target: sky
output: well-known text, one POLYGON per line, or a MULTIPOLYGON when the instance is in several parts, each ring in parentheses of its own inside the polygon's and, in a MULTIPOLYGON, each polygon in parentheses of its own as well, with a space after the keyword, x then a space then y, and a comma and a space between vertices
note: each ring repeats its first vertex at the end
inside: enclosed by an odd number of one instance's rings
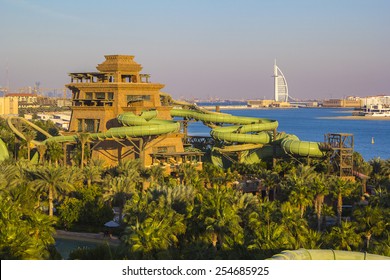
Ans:
POLYGON ((113 54, 135 55, 135 61, 143 66, 143 73, 151 74, 151 82, 166 84, 163 90, 176 98, 192 99, 196 98, 247 99, 273 99, 273 65, 275 60, 287 79, 290 96, 296 99, 319 99, 340 98, 352 95, 361 97, 379 94, 390 94, 390 1, 386 0, 289 0, 158 0, 114 0, 110 1, 90 0, 0 0, 0 86, 8 86, 12 92, 39 82, 41 88, 62 88, 71 81, 67 73, 96 71, 96 66, 104 61, 104 55, 113 54))

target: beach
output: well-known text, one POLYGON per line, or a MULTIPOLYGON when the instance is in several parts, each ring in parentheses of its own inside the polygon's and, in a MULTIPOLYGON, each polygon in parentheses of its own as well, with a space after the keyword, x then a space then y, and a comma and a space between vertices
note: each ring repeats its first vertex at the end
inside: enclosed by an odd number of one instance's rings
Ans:
POLYGON ((370 121, 381 120, 390 120, 390 117, 381 117, 363 116, 334 116, 330 117, 318 117, 318 119, 336 119, 353 120, 366 120, 370 121))

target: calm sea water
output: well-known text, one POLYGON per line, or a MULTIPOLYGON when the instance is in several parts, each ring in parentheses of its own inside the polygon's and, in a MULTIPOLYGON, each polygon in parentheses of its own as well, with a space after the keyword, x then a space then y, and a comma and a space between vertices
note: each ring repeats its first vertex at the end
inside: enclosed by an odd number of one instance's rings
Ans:
MULTIPOLYGON (((354 135, 354 149, 361 154, 366 161, 378 157, 385 159, 390 159, 390 121, 384 120, 357 120, 335 119, 326 119, 327 117, 346 116, 351 116, 352 111, 347 109, 321 108, 291 108, 287 109, 251 109, 229 110, 220 110, 223 112, 239 116, 247 116, 272 119, 279 121, 278 131, 296 135, 302 140, 323 142, 325 133, 350 133, 354 135), (374 136, 375 144, 371 143, 374 136)), ((209 136, 210 129, 199 122, 189 124, 189 135, 209 136)))

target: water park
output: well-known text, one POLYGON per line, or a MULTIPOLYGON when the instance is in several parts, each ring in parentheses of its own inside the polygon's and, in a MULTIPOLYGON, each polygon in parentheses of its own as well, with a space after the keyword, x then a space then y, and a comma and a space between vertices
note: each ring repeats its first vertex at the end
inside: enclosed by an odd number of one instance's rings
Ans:
MULTIPOLYGON (((286 157, 295 157, 324 158, 332 148, 348 150, 348 157, 352 157, 353 147, 353 135, 329 135, 327 142, 321 143, 300 140, 297 136, 277 131, 279 123, 275 120, 237 116, 203 109, 194 104, 175 100, 168 94, 161 91, 164 85, 150 82, 150 74, 141 74, 142 66, 134 61, 134 57, 127 55, 105 55, 106 60, 97 66, 98 72, 69 73, 72 82, 65 86, 72 91, 72 113, 68 132, 63 132, 58 136, 53 136, 22 117, 9 117, 6 122, 18 138, 26 140, 26 131, 33 129, 45 135, 46 139, 40 142, 33 139, 29 142, 32 148, 53 141, 61 144, 64 152, 64 162, 69 162, 74 145, 83 137, 90 148, 93 158, 104 160, 109 165, 115 165, 124 160, 139 158, 145 168, 158 164, 164 167, 166 173, 174 172, 176 167, 183 163, 196 164, 200 169, 202 165, 202 157, 205 153, 204 147, 211 143, 212 147, 210 157, 213 164, 221 167, 236 162, 251 164, 267 159, 274 159, 286 157), (211 128, 210 137, 188 136, 187 129, 189 121, 199 121, 211 128)), ((8 151, 0 139, 0 160, 8 158, 8 151)), ((347 164, 346 173, 341 176, 352 176, 351 166, 347 164)), ((351 159, 343 159, 342 167, 351 159)), ((33 160, 40 158, 37 152, 33 160)))
MULTIPOLYGON (((335 175, 347 181, 354 181, 357 174, 353 169, 353 154, 354 150, 353 135, 345 133, 327 133, 323 142, 302 141, 295 135, 278 131, 278 121, 270 119, 238 116, 202 108, 195 104, 175 100, 168 94, 162 91, 164 84, 152 83, 150 74, 141 74, 142 66, 134 61, 134 57, 129 55, 105 55, 105 61, 98 65, 96 72, 69 73, 71 82, 65 86, 72 92, 71 118, 68 131, 61 131, 59 135, 54 136, 23 117, 11 116, 6 120, 9 127, 18 139, 24 140, 31 150, 37 150, 28 160, 38 163, 42 162, 46 151, 45 146, 53 142, 61 144, 63 165, 74 165, 72 157, 77 145, 81 145, 81 153, 80 167, 84 166, 84 148, 87 147, 92 159, 101 160, 107 166, 117 166, 125 161, 139 160, 143 168, 161 167, 166 175, 175 177, 184 164, 192 166, 198 171, 202 170, 205 160, 210 161, 215 167, 226 168, 234 163, 255 164, 267 161, 273 164, 284 159, 320 159, 332 164, 335 175), (210 129, 210 136, 188 136, 188 125, 193 121, 201 122, 210 129), (32 130, 44 136, 44 140, 39 141, 30 133, 32 130)), ((323 250, 284 251, 273 259, 374 259, 383 257, 363 253, 323 250)), ((6 144, 0 138, 0 163, 12 157, 6 144)), ((212 231, 212 246, 217 251, 217 240, 222 245, 223 240, 212 231)), ((215 193, 217 197, 225 195, 220 189, 202 193, 206 197, 215 193)), ((249 200, 258 198, 244 198, 249 200)))

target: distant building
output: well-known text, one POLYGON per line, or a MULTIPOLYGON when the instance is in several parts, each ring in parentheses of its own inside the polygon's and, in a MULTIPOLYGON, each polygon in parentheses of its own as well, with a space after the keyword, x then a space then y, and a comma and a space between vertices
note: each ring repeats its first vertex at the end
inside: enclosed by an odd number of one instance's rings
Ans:
MULTIPOLYGON (((38 113, 37 115, 38 119, 46 121, 50 120, 51 121, 58 127, 65 130, 68 130, 71 116, 69 115, 71 114, 61 113, 38 113)), ((25 116, 26 119, 32 119, 32 116, 31 116, 27 114, 25 116)))
POLYGON ((39 96, 38 94, 37 102, 38 106, 53 107, 57 106, 57 98, 43 96, 39 96))
POLYGON ((60 107, 71 107, 72 105, 72 100, 68 99, 63 99, 63 98, 61 99, 57 99, 57 106, 60 107))
POLYGON ((381 105, 386 107, 390 107, 390 95, 378 95, 376 96, 368 96, 362 99, 363 103, 363 105, 368 107, 370 106, 381 105))
POLYGON ((323 107, 341 107, 354 108, 359 107, 359 109, 362 105, 362 100, 359 98, 357 98, 353 97, 355 98, 339 99, 334 99, 324 100, 322 104, 323 107))
POLYGON ((14 97, 6 97, 2 96, 4 97, 0 97, 0 115, 18 115, 18 98, 14 97))
POLYGON ((274 80, 274 101, 279 102, 288 102, 289 95, 288 94, 288 87, 287 82, 284 75, 280 69, 276 64, 276 60, 275 59, 274 68, 274 76, 273 74, 274 80))
POLYGON ((271 100, 248 100, 247 103, 248 107, 261 108, 266 108, 270 107, 270 105, 275 101, 271 100))
POLYGON ((287 107, 291 107, 291 105, 288 101, 289 98, 287 82, 283 74, 280 69, 276 64, 276 60, 275 59, 274 70, 274 100, 247 100, 247 107, 260 108, 266 108, 273 107, 278 108, 287 107))
POLYGON ((288 102, 279 102, 272 100, 248 100, 247 102, 247 106, 253 108, 284 108, 291 107, 291 104, 288 102))
POLYGON ((18 99, 18 107, 20 108, 33 107, 37 107, 39 106, 38 101, 38 95, 34 93, 8 93, 4 96, 9 97, 13 97, 18 99))

